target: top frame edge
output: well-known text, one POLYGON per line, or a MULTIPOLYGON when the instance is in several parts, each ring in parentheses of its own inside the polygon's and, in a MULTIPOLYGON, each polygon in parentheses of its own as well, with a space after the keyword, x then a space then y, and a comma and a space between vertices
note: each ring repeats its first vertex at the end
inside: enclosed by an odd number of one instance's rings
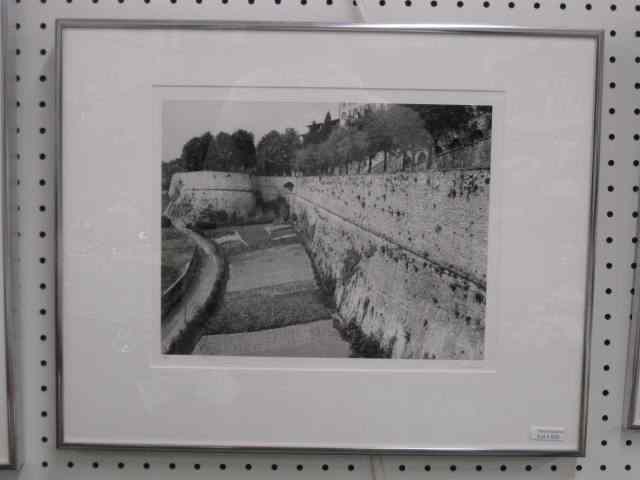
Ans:
POLYGON ((454 34, 500 34, 526 36, 559 37, 594 39, 600 44, 604 38, 604 29, 549 29, 536 27, 518 26, 463 24, 429 24, 417 23, 413 24, 395 23, 347 23, 329 22, 323 23, 311 22, 260 21, 176 20, 122 19, 58 18, 56 22, 56 31, 60 34, 63 30, 88 28, 95 29, 154 29, 158 30, 173 29, 220 30, 292 31, 328 31, 398 33, 431 33, 454 34))

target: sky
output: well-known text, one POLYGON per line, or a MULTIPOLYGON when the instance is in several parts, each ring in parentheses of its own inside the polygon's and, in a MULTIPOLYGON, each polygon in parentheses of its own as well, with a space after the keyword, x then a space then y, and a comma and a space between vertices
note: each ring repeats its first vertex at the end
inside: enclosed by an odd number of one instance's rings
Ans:
POLYGON ((231 134, 240 127, 254 134, 256 145, 265 133, 273 129, 280 131, 290 127, 294 128, 301 134, 307 131, 306 126, 314 121, 322 123, 328 110, 334 119, 338 117, 338 103, 271 102, 216 101, 172 101, 164 101, 162 116, 162 161, 170 161, 180 156, 184 144, 193 137, 199 136, 208 131, 215 135, 221 130, 231 134))

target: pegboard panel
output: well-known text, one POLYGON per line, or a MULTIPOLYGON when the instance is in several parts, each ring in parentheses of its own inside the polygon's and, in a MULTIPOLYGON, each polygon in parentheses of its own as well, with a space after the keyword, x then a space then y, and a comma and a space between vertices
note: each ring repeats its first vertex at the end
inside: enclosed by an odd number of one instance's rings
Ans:
POLYGON ((12 259, 18 273, 14 283, 22 285, 14 304, 22 326, 23 409, 25 464, 21 472, 0 472, 0 479, 121 479, 282 478, 409 479, 515 479, 548 480, 582 478, 589 480, 636 478, 640 473, 640 434, 621 431, 626 352, 633 278, 640 165, 640 2, 629 0, 538 0, 210 0, 3 0, 8 2, 8 35, 7 50, 10 159, 13 180, 12 205, 15 221, 9 227, 16 242, 12 259), (594 324, 591 365, 591 387, 587 458, 581 459, 419 457, 377 456, 208 454, 55 450, 54 280, 54 252, 53 233, 54 187, 52 183, 54 164, 54 22, 61 18, 121 18, 316 21, 484 24, 560 28, 593 28, 606 30, 599 212, 598 210, 594 324))

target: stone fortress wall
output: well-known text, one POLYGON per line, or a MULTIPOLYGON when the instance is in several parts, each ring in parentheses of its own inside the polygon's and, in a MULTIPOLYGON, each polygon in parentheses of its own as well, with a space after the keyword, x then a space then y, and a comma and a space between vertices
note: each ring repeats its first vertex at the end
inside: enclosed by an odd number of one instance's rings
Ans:
POLYGON ((248 174, 240 173, 204 171, 177 173, 172 176, 168 193, 170 204, 165 214, 170 217, 178 217, 188 225, 194 225, 200 220, 209 220, 223 214, 228 217, 233 217, 240 220, 248 218, 255 210, 256 202, 252 180, 248 174))
POLYGON ((291 218, 306 237, 308 250, 326 290, 332 291, 345 331, 355 331, 377 343, 390 356, 408 358, 450 358, 481 359, 484 355, 484 317, 486 297, 486 278, 490 173, 488 168, 392 174, 310 177, 254 177, 254 186, 266 200, 284 196, 291 207, 291 218))
POLYGON ((266 199, 279 195, 304 200, 310 204, 318 206, 372 233, 387 239, 407 250, 441 265, 464 274, 480 284, 486 283, 487 241, 490 173, 488 169, 467 169, 442 171, 434 170, 418 173, 401 173, 381 175, 364 175, 305 177, 255 177, 254 185, 266 199))
POLYGON ((401 358, 480 359, 484 357, 484 341, 490 174, 489 168, 450 170, 430 170, 426 172, 302 177, 252 177, 242 173, 210 172, 179 173, 173 176, 169 192, 171 202, 164 214, 192 226, 223 215, 239 222, 253 219, 257 196, 264 202, 286 201, 289 212, 288 218, 304 236, 306 246, 324 290, 330 293, 336 306, 341 329, 367 348, 374 344, 385 355, 401 358))

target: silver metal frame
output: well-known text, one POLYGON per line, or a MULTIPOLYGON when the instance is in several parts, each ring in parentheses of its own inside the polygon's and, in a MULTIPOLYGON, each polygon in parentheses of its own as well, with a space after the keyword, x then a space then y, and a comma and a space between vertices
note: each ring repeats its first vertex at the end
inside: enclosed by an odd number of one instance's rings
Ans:
POLYGON ((57 447, 62 448, 85 449, 89 448, 125 449, 207 451, 222 452, 238 451, 245 452, 287 452, 377 454, 413 454, 451 456, 547 456, 584 457, 586 453, 590 358, 592 324, 597 202, 600 149, 600 128, 604 34, 603 30, 546 29, 525 27, 480 25, 378 24, 309 23, 178 20, 58 19, 56 25, 56 114, 57 121, 56 142, 56 246, 56 362, 57 384, 57 447), (510 449, 426 448, 386 447, 362 449, 354 448, 310 448, 285 445, 270 447, 251 447, 191 446, 159 444, 122 444, 76 443, 66 441, 64 427, 63 354, 62 350, 63 324, 61 313, 62 298, 59 287, 62 283, 61 255, 62 179, 62 122, 63 114, 62 93, 63 71, 63 32, 69 29, 207 30, 289 31, 302 32, 309 31, 340 32, 374 32, 382 34, 433 33, 457 35, 476 34, 530 36, 592 39, 596 45, 593 124, 594 128, 591 183, 590 214, 588 236, 587 282, 585 292, 584 328, 578 449, 574 450, 524 450, 510 449))
POLYGON ((10 231, 10 206, 12 183, 11 177, 8 123, 9 96, 7 92, 9 83, 7 45, 8 8, 6 2, 2 2, 0 9, 2 60, 1 72, 2 76, 2 85, 0 90, 3 97, 2 111, 0 115, 0 126, 2 133, 2 144, 1 148, 2 156, 0 191, 3 202, 1 214, 2 220, 2 236, 3 242, 1 267, 3 278, 3 289, 0 293, 4 298, 4 323, 0 328, 4 328, 5 340, 5 363, 6 385, 2 388, 6 389, 7 405, 6 403, 8 437, 9 459, 7 463, 0 464, 0 469, 14 470, 20 468, 20 458, 18 422, 19 410, 17 372, 17 346, 18 326, 11 307, 13 299, 11 249, 12 237, 10 231))
MULTIPOLYGON (((624 409, 624 415, 623 419, 624 427, 628 430, 636 430, 640 431, 640 422, 636 422, 636 418, 640 413, 636 408, 637 400, 640 393, 640 301, 640 295, 636 294, 633 297, 631 310, 627 360, 627 368, 625 386, 624 409)), ((640 272, 636 269, 634 276, 634 286, 635 292, 640 292, 640 272)), ((640 249, 636 248, 635 261, 637 261, 640 249)), ((636 229, 636 236, 640 231, 640 223, 636 229)))

